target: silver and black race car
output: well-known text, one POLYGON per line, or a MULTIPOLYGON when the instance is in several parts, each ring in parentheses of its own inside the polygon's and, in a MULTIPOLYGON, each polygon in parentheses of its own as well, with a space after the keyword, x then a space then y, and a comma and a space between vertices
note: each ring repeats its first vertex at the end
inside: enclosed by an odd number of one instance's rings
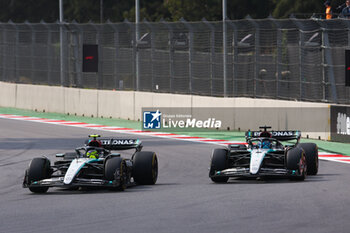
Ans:
POLYGON ((316 144, 312 143, 299 143, 301 135, 300 131, 266 131, 272 127, 266 126, 262 126, 263 131, 247 131, 245 135, 246 137, 246 144, 231 144, 224 148, 214 149, 212 155, 209 176, 214 182, 218 183, 227 182, 230 177, 271 177, 275 176, 286 177, 295 180, 304 180, 307 175, 316 175, 318 172, 318 149, 316 144), (286 142, 293 144, 285 144, 286 142))
POLYGON ((109 189, 122 191, 127 187, 134 184, 152 185, 155 184, 158 176, 158 161, 155 152, 141 151, 142 147, 141 141, 134 139, 98 139, 99 135, 90 135, 91 139, 85 141, 85 145, 75 149, 75 152, 55 155, 62 159, 57 161, 51 166, 49 159, 45 157, 34 158, 30 163, 28 168, 25 172, 23 187, 35 193, 45 193, 51 187, 60 187, 72 189, 76 189, 80 187, 104 187, 109 189), (136 149, 131 158, 131 159, 122 158, 120 153, 111 153, 112 150, 120 151, 120 150, 136 149))

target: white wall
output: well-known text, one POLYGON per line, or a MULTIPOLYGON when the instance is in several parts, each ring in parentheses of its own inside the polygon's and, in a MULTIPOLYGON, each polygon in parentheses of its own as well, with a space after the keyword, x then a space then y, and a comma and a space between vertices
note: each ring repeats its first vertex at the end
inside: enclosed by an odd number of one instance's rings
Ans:
POLYGON ((275 129, 281 130, 286 129, 298 129, 300 130, 314 128, 313 132, 304 132, 303 136, 309 135, 312 138, 316 138, 329 139, 330 123, 330 109, 328 104, 290 101, 246 98, 226 98, 197 96, 173 94, 156 93, 125 91, 90 90, 86 89, 20 84, 16 84, 0 82, 0 106, 42 111, 51 112, 75 114, 79 115, 110 118, 108 117, 136 120, 141 120, 141 112, 143 107, 170 107, 193 108, 193 117, 200 117, 199 114, 203 115, 203 111, 197 111, 196 108, 209 108, 204 110, 217 119, 221 119, 223 122, 222 128, 239 129, 243 130, 256 129, 261 125, 269 124, 275 129), (245 111, 237 111, 237 108, 245 108, 249 109, 249 114, 245 111), (225 112, 213 108, 221 108, 225 108, 225 112), (291 111, 285 110, 291 107, 291 111), (272 115, 271 108, 274 108, 272 115), (310 109, 315 109, 315 111, 310 111, 310 109))

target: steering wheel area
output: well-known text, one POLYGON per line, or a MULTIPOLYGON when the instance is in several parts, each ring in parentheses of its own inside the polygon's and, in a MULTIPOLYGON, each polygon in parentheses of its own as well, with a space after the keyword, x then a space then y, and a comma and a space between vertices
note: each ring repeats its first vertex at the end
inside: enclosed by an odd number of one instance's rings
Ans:
POLYGON ((251 149, 272 149, 283 148, 283 145, 275 139, 271 138, 256 138, 252 139, 249 139, 248 142, 248 148, 251 149))
POLYGON ((100 157, 104 157, 109 154, 109 151, 103 148, 99 147, 90 146, 86 146, 84 147, 80 147, 75 149, 75 150, 78 155, 78 157, 86 157, 86 155, 89 151, 93 150, 96 150, 98 152, 99 156, 100 157))

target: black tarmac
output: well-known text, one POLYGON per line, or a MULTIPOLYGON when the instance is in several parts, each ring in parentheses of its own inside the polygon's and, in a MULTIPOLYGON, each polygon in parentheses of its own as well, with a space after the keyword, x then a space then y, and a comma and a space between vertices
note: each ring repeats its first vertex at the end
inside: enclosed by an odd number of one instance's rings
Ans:
MULTIPOLYGON (((226 184, 215 184, 208 178, 208 170, 212 148, 220 147, 215 145, 149 137, 141 137, 145 150, 156 151, 159 161, 159 176, 156 186, 137 186, 129 188, 123 192, 114 192, 106 190, 86 190, 70 191, 51 187, 46 194, 33 194, 27 189, 22 188, 23 175, 31 159, 45 155, 53 162, 55 153, 68 152, 81 145, 89 134, 98 133, 108 137, 135 138, 135 135, 118 134, 110 132, 63 126, 4 119, 0 119, 0 233, 21 232, 134 232, 196 232, 200 233, 207 232, 306 232, 311 233, 350 232, 350 166, 345 164, 321 161, 318 176, 309 176, 303 183, 283 179, 265 180, 231 180, 226 184)), ((124 157, 131 157, 129 152, 124 157)))

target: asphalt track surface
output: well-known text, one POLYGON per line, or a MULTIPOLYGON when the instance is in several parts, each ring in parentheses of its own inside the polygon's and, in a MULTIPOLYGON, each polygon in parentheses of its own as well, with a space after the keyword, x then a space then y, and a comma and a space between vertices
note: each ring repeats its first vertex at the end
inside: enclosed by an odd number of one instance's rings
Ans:
MULTIPOLYGON (((99 133, 107 137, 133 138, 136 136, 81 128, 4 119, 0 119, 0 232, 150 232, 309 232, 350 232, 350 207, 349 165, 326 161, 320 161, 320 170, 318 176, 310 176, 303 182, 295 182, 283 179, 265 180, 231 180, 226 184, 214 184, 208 177, 208 168, 212 149, 219 146, 215 145, 150 137, 139 137, 143 142, 144 150, 156 151, 159 161, 159 177, 156 185, 131 187, 123 192, 114 192, 106 190, 86 190, 70 191, 52 188, 45 194, 33 194, 27 189, 22 188, 24 171, 32 158, 45 155, 53 161, 55 153, 68 152, 82 144, 89 133, 99 133)), ((124 156, 130 157, 130 152, 124 156)))

